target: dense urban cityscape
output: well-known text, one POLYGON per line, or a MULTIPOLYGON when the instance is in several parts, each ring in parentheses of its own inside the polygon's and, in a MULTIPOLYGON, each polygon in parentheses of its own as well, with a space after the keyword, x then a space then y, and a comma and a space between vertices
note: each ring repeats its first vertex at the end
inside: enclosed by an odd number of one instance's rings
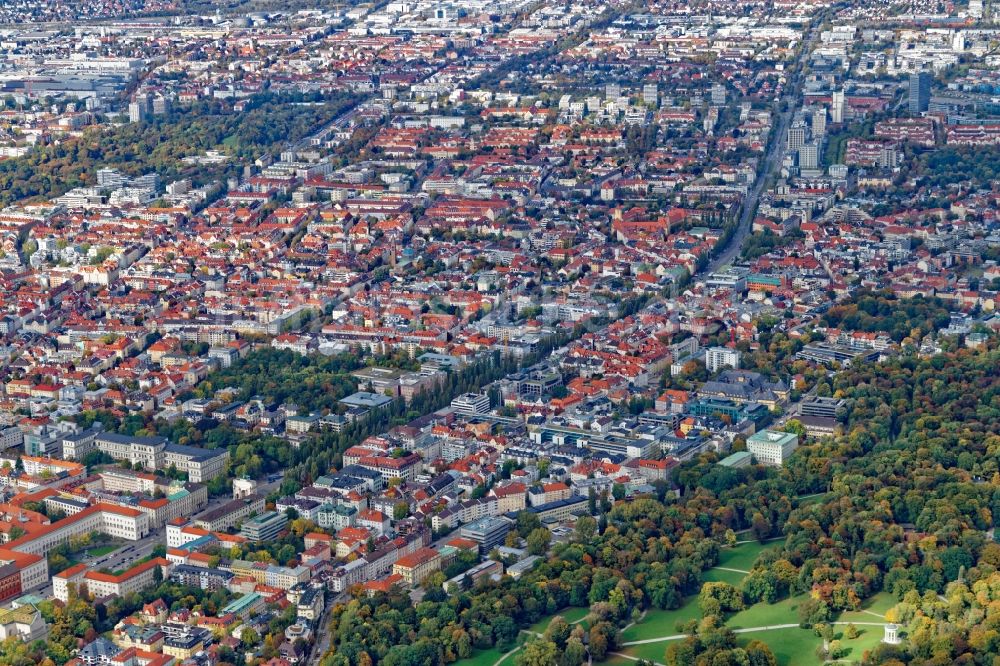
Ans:
POLYGON ((1000 222, 1000 28, 984 0, 785 1, 319 0, 14 0, 0 5, 0 664, 7 666, 754 666, 1000 663, 1000 222))

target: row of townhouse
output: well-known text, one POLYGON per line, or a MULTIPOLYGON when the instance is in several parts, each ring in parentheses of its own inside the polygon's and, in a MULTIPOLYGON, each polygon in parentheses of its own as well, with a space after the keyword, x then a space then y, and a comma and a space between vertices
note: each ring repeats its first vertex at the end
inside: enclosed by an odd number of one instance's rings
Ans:
POLYGON ((388 575, 397 561, 401 558, 427 546, 431 540, 429 531, 424 530, 391 540, 376 550, 336 568, 329 582, 330 588, 337 593, 348 590, 353 586, 388 575))

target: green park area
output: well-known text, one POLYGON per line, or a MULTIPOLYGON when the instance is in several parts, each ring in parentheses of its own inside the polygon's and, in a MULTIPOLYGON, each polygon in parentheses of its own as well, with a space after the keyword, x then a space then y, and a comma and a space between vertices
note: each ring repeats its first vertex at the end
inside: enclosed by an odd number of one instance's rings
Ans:
MULTIPOLYGON (((812 630, 799 627, 798 606, 809 596, 799 595, 770 604, 759 603, 729 616, 725 625, 737 633, 739 645, 744 645, 752 640, 760 640, 769 646, 781 666, 818 665, 823 662, 815 655, 823 640, 812 630)), ((701 619, 697 595, 688 598, 682 606, 673 610, 650 609, 637 621, 622 629, 619 650, 603 662, 612 666, 629 666, 642 659, 661 665, 669 642, 685 637, 678 627, 689 621, 701 619)), ((840 642, 841 650, 839 660, 847 663, 860 661, 864 653, 878 645, 883 635, 884 613, 896 603, 892 595, 882 592, 867 600, 860 610, 843 612, 835 619, 833 639, 840 642), (855 623, 858 635, 850 639, 846 633, 848 623, 855 623)), ((738 586, 762 552, 777 545, 777 541, 762 543, 754 541, 723 549, 717 566, 704 572, 703 579, 707 582, 725 582, 738 586)), ((509 652, 496 649, 476 651, 473 657, 458 662, 458 666, 513 666, 518 652, 531 635, 542 634, 556 615, 562 615, 570 624, 583 621, 589 612, 587 608, 573 607, 543 618, 521 632, 515 649, 509 652)))
POLYGON ((514 650, 509 652, 495 647, 487 650, 476 650, 472 657, 457 662, 455 666, 514 666, 517 651, 534 635, 543 634, 553 619, 557 616, 563 617, 568 623, 573 624, 581 622, 586 618, 589 612, 589 607, 568 607, 557 613, 543 617, 520 633, 514 650))
POLYGON ((554 617, 561 616, 570 624, 574 624, 583 621, 589 613, 589 608, 585 607, 569 607, 553 615, 547 616, 532 625, 528 627, 527 631, 533 634, 543 634, 554 617))
MULTIPOLYGON (((798 607, 808 595, 798 595, 772 604, 758 603, 729 617, 725 624, 737 634, 741 646, 752 640, 760 640, 769 646, 780 665, 822 664, 815 651, 824 641, 812 630, 798 627, 798 607)), ((671 641, 683 638, 678 625, 701 618, 697 596, 690 596, 680 608, 672 610, 650 610, 636 623, 622 631, 620 650, 606 662, 615 666, 626 666, 641 658, 662 665, 665 651, 671 641)), ((835 621, 834 637, 842 647, 840 659, 849 662, 860 661, 864 652, 877 646, 883 635, 884 613, 895 604, 895 599, 887 593, 881 593, 868 600, 860 610, 842 613, 835 621), (858 633, 856 638, 846 637, 847 623, 855 623, 858 633)), ((738 586, 761 552, 776 543, 745 542, 735 547, 723 549, 717 566, 705 572, 703 577, 706 582, 721 581, 738 586)))
POLYGON ((85 553, 86 556, 91 557, 101 557, 117 550, 120 546, 113 544, 110 544, 88 549, 85 553))
POLYGON ((843 611, 835 620, 845 622, 882 622, 886 613, 899 602, 893 595, 888 592, 883 591, 878 593, 865 601, 859 609, 855 611, 843 611))
POLYGON ((779 540, 770 540, 763 543, 754 541, 743 542, 731 548, 723 548, 720 553, 719 562, 716 568, 736 569, 745 572, 749 571, 761 553, 766 550, 780 546, 779 540))
POLYGON ((819 504, 831 495, 828 493, 817 493, 797 498, 796 506, 800 507, 819 504))
MULTIPOLYGON (((456 662, 457 666, 492 666, 501 660, 506 653, 495 647, 487 650, 476 650, 472 657, 456 662)), ((513 665, 513 654, 506 659, 513 665)), ((523 640, 518 643, 523 643, 523 640)))

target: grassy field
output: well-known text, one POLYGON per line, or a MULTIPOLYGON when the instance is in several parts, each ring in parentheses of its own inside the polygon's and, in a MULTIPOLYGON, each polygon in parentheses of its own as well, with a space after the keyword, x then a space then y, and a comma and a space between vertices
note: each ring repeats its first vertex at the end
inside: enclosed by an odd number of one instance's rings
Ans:
POLYGON ((776 540, 764 543, 754 542, 749 542, 740 544, 732 548, 723 548, 720 552, 720 560, 718 566, 749 571, 761 552, 770 548, 774 548, 780 545, 780 541, 776 540))
POLYGON ((635 666, 635 662, 624 657, 611 654, 604 662, 600 662, 605 666, 635 666))
MULTIPOLYGON (((516 651, 511 653, 498 664, 498 666, 514 666, 516 658, 520 651, 516 651)), ((518 640, 518 648, 522 647, 527 642, 528 638, 526 634, 521 634, 518 640)))
POLYGON ((474 651, 473 656, 467 659, 457 661, 456 666, 492 666, 505 654, 496 648, 487 650, 478 650, 474 651))
POLYGON ((735 586, 739 586, 746 574, 734 571, 727 571, 719 569, 711 569, 704 572, 702 576, 704 582, 725 582, 735 586))
MULTIPOLYGON (((681 608, 674 610, 649 610, 643 620, 623 632, 621 641, 626 642, 649 639, 678 633, 675 627, 677 623, 701 618, 696 596, 691 596, 681 608)), ((734 569, 748 570, 757 557, 769 545, 751 542, 722 550, 719 566, 734 569)), ((730 571, 714 568, 703 572, 703 579, 707 582, 726 582, 736 586, 740 584, 745 575, 735 571, 730 571)))
MULTIPOLYGON (((508 652, 495 647, 488 650, 475 650, 472 657, 464 660, 457 661, 454 666, 492 666, 498 662, 508 652)), ((515 651, 501 661, 499 666, 513 666, 515 657, 519 653, 515 651)), ((516 642, 518 649, 523 646, 530 637, 524 632, 520 633, 516 642)))
MULTIPOLYGON (((738 641, 742 646, 752 640, 760 640, 767 644, 774 654, 780 666, 820 666, 823 662, 816 657, 816 650, 822 643, 822 639, 816 636, 814 631, 798 628, 783 629, 749 633, 740 635, 738 641)), ((864 652, 872 649, 878 645, 881 640, 883 632, 879 627, 859 627, 859 636, 855 639, 847 639, 844 635, 844 626, 837 626, 834 636, 846 651, 839 659, 853 663, 861 661, 864 652)))
POLYGON ((545 617, 527 628, 527 631, 537 634, 544 633, 552 619, 558 615, 562 616, 570 624, 583 620, 589 614, 589 608, 583 607, 569 607, 553 615, 545 617))
POLYGON ((106 545, 88 549, 85 554, 90 557, 100 557, 108 554, 116 550, 120 546, 114 545, 106 545))
POLYGON ((670 643, 670 641, 659 641, 661 642, 650 643, 639 645, 629 646, 622 650, 621 653, 638 659, 644 659, 658 663, 663 663, 665 651, 670 643))
POLYGON ((806 496, 802 498, 797 498, 797 507, 807 506, 813 504, 817 504, 825 500, 829 495, 829 493, 821 493, 810 496, 806 496))
MULTIPOLYGON (((816 656, 816 650, 822 643, 822 639, 816 636, 814 631, 795 627, 746 633, 738 635, 738 644, 745 645, 752 640, 759 640, 767 644, 774 654, 780 666, 821 666, 822 662, 816 656)), ((882 640, 882 630, 877 627, 859 626, 860 635, 855 639, 848 639, 843 635, 844 627, 838 624, 835 636, 847 651, 842 658, 850 662, 859 662, 865 651, 873 649, 882 640)), ((662 664, 665 651, 672 641, 659 641, 659 642, 630 646, 622 650, 623 654, 639 659, 645 659, 662 664)), ((612 666, 626 666, 628 661, 618 656, 612 666)))
POLYGON ((887 611, 897 604, 897 599, 891 593, 883 591, 866 600, 862 605, 861 609, 857 611, 844 611, 836 619, 836 621, 853 622, 875 622, 884 621, 884 616, 887 611))
POLYGON ((738 644, 745 645, 753 640, 761 640, 771 649, 779 665, 783 666, 800 665, 810 665, 823 663, 816 656, 815 652, 818 646, 822 644, 822 639, 818 637, 811 631, 798 628, 757 632, 739 635, 738 644))
POLYGON ((696 597, 691 597, 685 605, 675 610, 648 610, 642 621, 622 632, 622 641, 627 642, 651 639, 666 635, 677 634, 676 626, 678 622, 686 622, 692 619, 696 620, 701 618, 696 597))
POLYGON ((726 623, 730 628, 735 629, 793 623, 798 622, 797 611, 799 604, 807 599, 808 595, 797 595, 777 602, 773 604, 759 603, 752 606, 731 616, 726 623))
MULTIPOLYGON (((752 640, 760 640, 770 647, 780 666, 821 666, 822 662, 814 654, 823 641, 811 630, 796 627, 755 631, 739 634, 738 641, 742 646, 752 640)), ((649 610, 641 620, 621 633, 621 642, 653 640, 662 637, 678 635, 677 624, 700 619, 697 596, 690 596, 681 608, 673 610, 649 610)), ((726 623, 733 630, 798 623, 797 608, 809 596, 799 595, 773 604, 760 603, 731 616, 726 623)), ((861 635, 852 640, 844 637, 845 625, 837 625, 835 636, 848 652, 841 658, 849 662, 859 662, 866 651, 878 646, 883 633, 879 626, 858 626, 861 635)), ((749 542, 721 550, 719 567, 749 571, 761 552, 778 545, 778 540, 765 543, 749 542)), ((842 613, 836 620, 843 622, 879 622, 884 613, 896 603, 894 596, 883 592, 866 601, 862 610, 842 613)), ((671 641, 659 640, 654 642, 624 647, 620 652, 634 659, 646 659, 662 665, 665 651, 671 641)), ((586 608, 568 608, 556 614, 543 618, 525 630, 535 633, 543 633, 555 615, 561 615, 570 623, 581 621, 590 611, 586 608)), ((458 662, 457 666, 493 666, 505 653, 494 649, 476 652, 472 658, 458 662)), ((739 585, 745 575, 736 571, 725 571, 715 567, 703 573, 704 580, 739 585)), ((603 663, 612 666, 634 666, 636 661, 613 655, 603 663)), ((514 666, 516 652, 506 658, 499 666, 514 666)), ((522 632, 517 645, 523 645, 529 635, 522 632)))
POLYGON ((884 633, 881 627, 862 626, 858 627, 859 635, 856 639, 847 639, 843 634, 844 626, 837 626, 837 634, 843 646, 850 651, 842 658, 847 659, 853 662, 861 660, 865 651, 871 650, 881 643, 884 633))
MULTIPOLYGON (((814 654, 823 641, 812 631, 795 627, 748 632, 738 636, 741 645, 755 639, 760 640, 769 646, 781 666, 815 665, 820 666, 821 662, 814 654)), ((622 642, 642 641, 680 634, 675 625, 693 619, 700 619, 697 597, 692 595, 681 608, 669 611, 656 610, 648 612, 641 622, 634 625, 622 633, 622 642)), ((726 623, 733 630, 798 623, 797 608, 809 596, 800 595, 771 604, 760 603, 731 616, 726 623)), ((883 636, 880 627, 858 626, 861 635, 852 641, 844 636, 845 626, 839 625, 836 629, 836 637, 847 651, 842 658, 848 661, 860 661, 864 652, 877 646, 883 636)), ((729 569, 749 570, 761 552, 777 545, 777 542, 760 543, 752 542, 722 550, 719 566, 729 569)), ((844 613, 835 620, 846 622, 879 622, 879 617, 895 604, 895 599, 887 593, 881 593, 866 602, 862 610, 844 613)), ((625 647, 621 652, 629 657, 662 663, 665 650, 671 641, 665 640, 625 647)), ((716 568, 703 572, 704 581, 722 581, 738 586, 744 575, 736 571, 726 571, 716 568)), ((616 656, 610 663, 614 666, 627 666, 636 662, 616 656)))
MULTIPOLYGON (((552 615, 543 618, 520 633, 517 642, 518 647, 522 646, 529 638, 527 632, 538 634, 543 633, 553 618, 557 615, 562 615, 570 624, 584 619, 589 612, 589 608, 571 607, 552 615)), ((496 648, 485 650, 476 650, 470 658, 457 661, 454 666, 492 666, 500 660, 507 651, 496 648)), ((513 666, 517 652, 514 652, 502 661, 499 666, 513 666)))

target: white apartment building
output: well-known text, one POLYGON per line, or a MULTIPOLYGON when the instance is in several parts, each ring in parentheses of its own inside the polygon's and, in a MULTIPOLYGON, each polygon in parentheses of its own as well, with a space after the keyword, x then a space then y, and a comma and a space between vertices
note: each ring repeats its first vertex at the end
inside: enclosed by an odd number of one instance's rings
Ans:
POLYGON ((782 465, 798 446, 798 436, 793 433, 764 430, 750 436, 747 440, 747 451, 751 453, 760 464, 778 466, 782 465))
POLYGON ((488 395, 484 394, 465 393, 453 399, 450 406, 457 412, 466 415, 471 416, 488 413, 490 409, 490 400, 488 395))
POLYGON ((706 350, 705 364, 709 372, 714 373, 728 367, 739 370, 741 361, 741 352, 737 350, 726 347, 711 347, 706 350))
POLYGON ((23 432, 17 426, 12 426, 0 430, 0 451, 1 451, 23 444, 23 432))

